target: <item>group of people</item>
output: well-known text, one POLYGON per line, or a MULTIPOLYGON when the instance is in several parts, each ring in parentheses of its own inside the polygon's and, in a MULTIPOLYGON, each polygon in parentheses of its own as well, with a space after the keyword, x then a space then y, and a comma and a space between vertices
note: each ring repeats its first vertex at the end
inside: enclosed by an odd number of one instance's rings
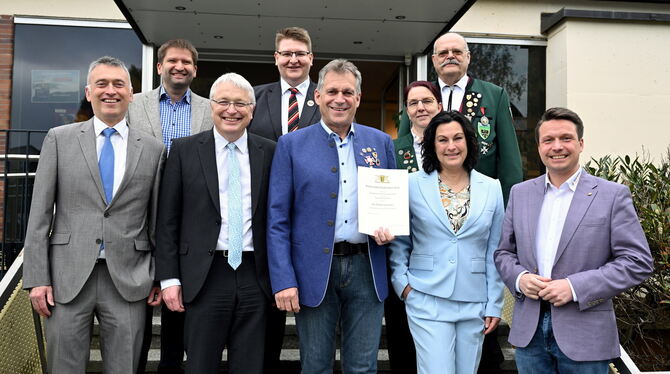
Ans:
POLYGON ((179 373, 186 352, 186 373, 217 373, 225 347, 229 373, 275 373, 278 369, 287 311, 295 313, 302 373, 333 373, 337 330, 341 335, 341 360, 343 373, 375 373, 383 316, 386 320, 391 370, 395 373, 496 373, 502 356, 494 334, 501 318, 504 284, 517 297, 510 335, 520 373, 606 373, 608 361, 620 354, 611 298, 647 278, 654 266, 627 188, 592 176, 578 166, 583 143, 583 124, 577 114, 565 108, 549 108, 535 128, 538 150, 548 173, 523 183, 520 157, 507 96, 503 88, 467 75, 470 53, 464 37, 449 32, 436 40, 432 56, 438 82, 414 81, 404 91, 407 119, 395 142, 384 132, 354 122, 361 98, 361 74, 353 63, 339 58, 322 67, 316 84, 308 78, 313 57, 310 37, 305 29, 290 26, 277 32, 274 56, 281 80, 254 87, 240 74, 226 73, 213 83, 207 100, 189 90, 197 71, 197 51, 186 39, 171 40, 159 47, 157 68, 162 84, 155 90, 133 96, 128 71, 119 59, 103 56, 90 65, 85 93, 95 116, 88 121, 52 128, 45 138, 36 175, 25 247, 24 282, 34 309, 45 318, 49 373, 85 373, 93 316, 99 321, 105 373, 143 373, 151 337, 151 318, 154 306, 162 304, 160 373, 179 373), (358 232, 357 168, 408 169, 410 235, 398 236, 381 226, 372 236, 358 232))

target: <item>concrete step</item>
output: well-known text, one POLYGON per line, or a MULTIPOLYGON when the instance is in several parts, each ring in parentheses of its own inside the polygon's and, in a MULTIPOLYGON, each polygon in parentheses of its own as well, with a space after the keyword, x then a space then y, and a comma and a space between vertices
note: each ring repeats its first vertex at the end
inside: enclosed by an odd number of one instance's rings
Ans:
MULTIPOLYGON (((295 318, 291 314, 287 318, 286 329, 281 356, 281 367, 277 369, 276 374, 294 374, 299 372, 299 357, 298 340, 295 323, 295 318)), ((155 312, 152 321, 152 342, 147 364, 146 374, 155 374, 160 357, 160 316, 155 312)), ((499 339, 505 360, 501 366, 504 374, 511 374, 516 373, 514 358, 514 348, 506 341, 509 333, 509 326, 503 321, 499 326, 499 339)), ((99 339, 99 326, 95 320, 91 346, 90 361, 86 373, 102 373, 102 364, 99 339)), ((383 321, 382 337, 378 354, 378 374, 390 374, 388 352, 386 348, 385 321, 383 321)), ((226 361, 227 357, 227 350, 223 351, 221 373, 227 373, 226 361)), ((335 373, 340 373, 339 369, 340 361, 339 340, 336 352, 336 368, 335 373)))

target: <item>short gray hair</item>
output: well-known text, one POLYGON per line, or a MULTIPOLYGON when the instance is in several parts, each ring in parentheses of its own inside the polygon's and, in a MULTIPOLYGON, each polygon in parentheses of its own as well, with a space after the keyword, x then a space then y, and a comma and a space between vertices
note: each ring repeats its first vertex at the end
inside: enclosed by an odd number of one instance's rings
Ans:
POLYGON ((117 58, 109 56, 103 56, 93 61, 89 66, 86 82, 87 82, 87 87, 90 83, 89 81, 91 73, 97 66, 102 65, 110 66, 120 68, 124 70, 127 74, 129 87, 132 88, 132 84, 129 71, 126 66, 124 62, 117 58))
POLYGON ((362 77, 360 72, 355 65, 347 60, 343 59, 336 59, 331 61, 322 68, 319 73, 318 79, 317 90, 322 91, 325 77, 327 73, 334 72, 340 74, 344 74, 348 72, 354 74, 356 81, 356 93, 360 95, 361 91, 362 77))
POLYGON ((210 91, 209 98, 213 100, 216 88, 219 84, 226 83, 230 83, 239 88, 244 90, 248 93, 250 100, 251 104, 255 105, 256 102, 255 97, 254 90, 250 83, 242 76, 236 73, 227 73, 220 76, 212 85, 210 91))

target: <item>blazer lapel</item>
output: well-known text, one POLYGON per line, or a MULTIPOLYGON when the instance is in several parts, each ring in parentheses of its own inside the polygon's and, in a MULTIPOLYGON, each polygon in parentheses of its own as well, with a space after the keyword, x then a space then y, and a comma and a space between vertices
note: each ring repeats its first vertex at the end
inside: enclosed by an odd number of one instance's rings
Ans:
POLYGON ((143 147, 142 139, 139 133, 132 130, 132 129, 129 123, 129 129, 127 142, 126 161, 126 166, 122 180, 110 204, 110 207, 117 199, 117 198, 127 186, 132 179, 134 175, 140 160, 143 147))
POLYGON ((306 127, 315 123, 317 121, 313 118, 318 109, 318 107, 315 103, 314 98, 314 91, 316 87, 314 83, 310 81, 300 117, 299 124, 299 128, 306 127))
POLYGON ((278 82, 270 88, 269 88, 266 95, 268 96, 267 101, 268 108, 267 109, 269 114, 278 113, 278 115, 270 115, 269 118, 271 122, 276 137, 278 138, 282 135, 281 108, 281 95, 282 97, 281 87, 279 82, 278 82))
POLYGON ((422 173, 417 180, 420 193, 435 216, 449 231, 453 235, 455 235, 443 206, 440 195, 438 182, 437 171, 434 171, 430 174, 422 173))
POLYGON ((545 189, 544 182, 544 176, 535 179, 532 184, 530 193, 526 199, 527 208, 526 209, 527 214, 524 215, 526 220, 527 220, 526 225, 529 229, 528 233, 530 237, 528 242, 532 244, 533 249, 530 254, 531 258, 531 262, 537 266, 536 248, 537 238, 537 229, 539 218, 541 212, 545 189))
POLYGON ((105 202, 105 195, 101 180, 98 163, 96 144, 96 135, 94 131, 93 119, 89 119, 82 127, 81 133, 79 134, 78 139, 83 153, 84 159, 90 171, 93 180, 103 202, 105 202))
POLYGON ((467 216, 464 223, 459 232, 463 232, 476 221, 483 212, 488 199, 489 189, 484 186, 482 176, 474 170, 470 172, 470 211, 467 216))
POLYGON ((554 266, 566 248, 583 218, 597 194, 597 180, 582 170, 578 184, 573 196, 565 221, 557 249, 554 266))
POLYGON ((254 215, 257 207, 260 194, 261 186, 264 182, 263 163, 265 156, 263 147, 252 139, 251 134, 248 134, 249 160, 250 164, 251 186, 252 212, 252 216, 254 215))
POLYGON ((144 97, 144 102, 143 104, 148 117, 153 132, 153 136, 161 140, 163 138, 161 122, 160 117, 160 112, 159 95, 160 87, 155 89, 148 95, 144 97))
POLYGON ((204 132, 200 140, 200 145, 198 148, 198 153, 206 184, 212 201, 217 210, 220 211, 218 176, 216 161, 216 155, 214 137, 213 133, 209 132, 204 132))

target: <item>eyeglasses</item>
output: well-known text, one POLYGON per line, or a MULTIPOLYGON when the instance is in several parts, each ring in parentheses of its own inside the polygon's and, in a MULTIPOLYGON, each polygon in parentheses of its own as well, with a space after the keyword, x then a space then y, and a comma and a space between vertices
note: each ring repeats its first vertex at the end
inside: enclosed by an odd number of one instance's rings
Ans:
POLYGON ((227 110, 232 104, 237 110, 241 110, 253 105, 253 103, 237 102, 233 102, 225 100, 221 100, 211 99, 211 101, 217 104, 222 107, 223 110, 227 110))
POLYGON ((295 58, 302 58, 307 56, 312 53, 308 51, 276 51, 277 54, 284 58, 291 58, 295 55, 295 58))
POLYGON ((426 99, 418 100, 413 100, 408 102, 407 105, 408 108, 412 108, 417 107, 420 102, 424 107, 425 107, 429 106, 436 102, 436 100, 432 98, 424 98, 426 99))
POLYGON ((453 49, 446 49, 434 54, 435 55, 436 55, 440 58, 444 58, 448 57, 450 53, 455 57, 459 57, 465 54, 469 50, 453 49))

